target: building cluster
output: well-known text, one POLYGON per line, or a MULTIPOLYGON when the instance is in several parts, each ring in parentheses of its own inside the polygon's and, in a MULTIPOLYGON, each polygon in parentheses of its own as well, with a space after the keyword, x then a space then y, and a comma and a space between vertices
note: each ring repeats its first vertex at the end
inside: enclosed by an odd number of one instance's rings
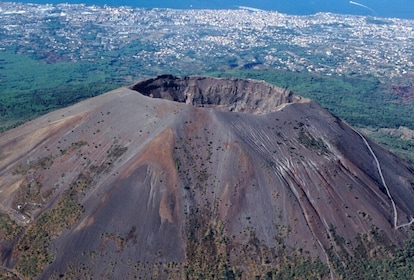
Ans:
POLYGON ((194 10, 146 9, 127 7, 94 6, 62 4, 54 5, 27 4, 8 2, 0 2, 0 50, 14 50, 21 53, 33 53, 53 60, 90 61, 103 59, 134 60, 147 67, 167 67, 189 72, 199 72, 228 67, 255 67, 336 74, 349 73, 371 74, 381 77, 399 77, 405 74, 414 72, 414 20, 391 18, 382 18, 324 13, 305 16, 287 15, 272 11, 238 9, 234 10, 194 10))

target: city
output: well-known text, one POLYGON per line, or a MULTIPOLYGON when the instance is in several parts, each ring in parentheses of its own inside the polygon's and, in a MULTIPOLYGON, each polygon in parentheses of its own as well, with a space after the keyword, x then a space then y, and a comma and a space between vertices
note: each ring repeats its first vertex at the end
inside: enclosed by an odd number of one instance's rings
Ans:
POLYGON ((414 72, 414 21, 394 18, 380 18, 322 13, 309 16, 297 16, 268 11, 252 10, 242 7, 237 10, 193 10, 145 9, 126 7, 93 6, 61 4, 56 5, 25 4, 9 2, 0 2, 0 50, 13 50, 17 53, 31 54, 50 63, 62 61, 82 61, 115 60, 138 64, 151 73, 162 73, 172 71, 181 74, 197 74, 219 69, 223 70, 237 68, 278 69, 296 71, 319 72, 327 75, 356 73, 373 75, 381 79, 400 77, 414 72))

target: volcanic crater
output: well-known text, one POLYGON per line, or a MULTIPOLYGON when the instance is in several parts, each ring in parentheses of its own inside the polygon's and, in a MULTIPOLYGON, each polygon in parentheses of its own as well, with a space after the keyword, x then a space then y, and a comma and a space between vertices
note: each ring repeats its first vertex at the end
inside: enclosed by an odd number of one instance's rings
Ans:
POLYGON ((306 99, 294 94, 287 89, 283 89, 261 81, 241 79, 219 79, 215 78, 194 76, 188 77, 178 77, 170 75, 164 75, 140 82, 130 88, 148 97, 159 98, 189 104, 199 107, 212 107, 221 111, 240 112, 255 114, 265 114, 277 110, 277 107, 289 103, 300 102, 306 99))
POLYGON ((27 279, 129 279, 133 278, 154 279, 270 279, 282 273, 284 268, 301 269, 300 264, 307 264, 307 275, 315 275, 315 279, 351 279, 364 272, 350 263, 353 258, 381 257, 402 246, 411 231, 411 219, 414 215, 414 171, 396 156, 365 138, 354 129, 314 102, 296 95, 291 92, 260 81, 201 77, 178 77, 164 75, 140 82, 128 88, 121 88, 46 115, 0 135, 0 200, 2 224, 7 225, 8 231, 0 230, 5 237, 0 243, 0 257, 3 267, 27 279))

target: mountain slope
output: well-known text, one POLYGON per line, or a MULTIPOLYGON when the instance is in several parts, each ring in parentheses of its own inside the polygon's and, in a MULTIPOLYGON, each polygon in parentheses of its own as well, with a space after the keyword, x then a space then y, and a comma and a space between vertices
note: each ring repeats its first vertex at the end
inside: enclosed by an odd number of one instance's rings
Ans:
POLYGON ((2 266, 12 269, 21 277, 46 279, 55 278, 131 278, 136 275, 145 278, 239 278, 250 279, 256 276, 276 275, 287 265, 307 264, 310 271, 321 278, 330 278, 342 275, 340 262, 345 266, 350 257, 384 257, 402 246, 410 231, 409 223, 414 215, 414 172, 396 157, 368 140, 312 101, 262 82, 248 80, 161 76, 137 84, 130 88, 122 88, 46 115, 20 127, 0 135, 0 205, 3 212, 10 215, 3 218, 3 223, 21 234, 6 234, 1 244, 2 266))

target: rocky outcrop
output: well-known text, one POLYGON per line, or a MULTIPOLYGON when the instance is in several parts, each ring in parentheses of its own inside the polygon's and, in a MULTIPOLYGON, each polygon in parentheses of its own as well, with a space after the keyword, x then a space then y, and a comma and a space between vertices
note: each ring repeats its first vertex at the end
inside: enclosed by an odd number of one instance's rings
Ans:
POLYGON ((189 104, 200 107, 213 107, 218 110, 234 112, 241 112, 255 114, 265 114, 276 110, 278 106, 288 103, 307 101, 308 100, 296 95, 289 90, 276 87, 264 82, 252 80, 225 78, 227 79, 218 79, 206 77, 177 77, 170 75, 157 76, 158 77, 140 82, 130 88, 152 98, 159 98, 189 104))

